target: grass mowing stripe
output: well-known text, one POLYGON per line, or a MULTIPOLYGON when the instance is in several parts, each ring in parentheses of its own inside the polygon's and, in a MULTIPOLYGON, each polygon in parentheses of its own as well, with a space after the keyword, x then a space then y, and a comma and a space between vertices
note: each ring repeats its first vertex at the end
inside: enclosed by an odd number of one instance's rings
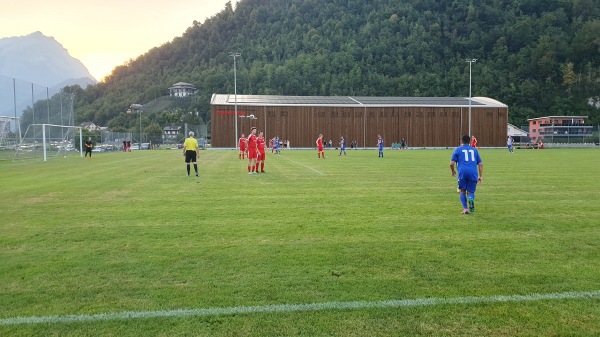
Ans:
POLYGON ((310 311, 357 309, 416 307, 450 304, 467 304, 513 302, 521 302, 549 300, 587 299, 600 297, 600 290, 594 291, 572 292, 520 295, 504 295, 484 297, 431 298, 407 300, 365 301, 343 302, 333 302, 302 304, 291 304, 256 306, 243 306, 224 308, 190 309, 180 309, 156 311, 131 311, 116 313, 108 313, 84 315, 42 316, 20 317, 0 319, 0 326, 51 323, 49 324, 63 323, 123 320, 145 318, 205 316, 262 313, 310 311))

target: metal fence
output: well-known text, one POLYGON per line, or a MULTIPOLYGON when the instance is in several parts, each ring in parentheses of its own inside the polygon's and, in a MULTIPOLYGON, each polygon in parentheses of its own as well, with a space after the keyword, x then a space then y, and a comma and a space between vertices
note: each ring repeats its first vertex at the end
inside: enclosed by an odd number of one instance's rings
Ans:
MULTIPOLYGON (((73 94, 62 90, 18 79, 0 75, 0 116, 8 116, 20 119, 22 132, 31 124, 49 124, 70 126, 74 126, 73 102, 74 98, 73 94)), ((16 132, 16 128, 10 131, 16 132)))

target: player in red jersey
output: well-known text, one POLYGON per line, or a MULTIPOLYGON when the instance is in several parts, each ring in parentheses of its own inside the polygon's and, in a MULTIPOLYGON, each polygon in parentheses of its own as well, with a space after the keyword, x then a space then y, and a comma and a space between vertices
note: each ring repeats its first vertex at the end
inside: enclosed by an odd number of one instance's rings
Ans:
POLYGON ((477 146, 477 138, 476 140, 475 136, 471 136, 470 146, 474 148, 478 147, 477 146))
POLYGON ((318 157, 321 158, 325 158, 324 150, 323 145, 323 135, 321 134, 319 134, 319 136, 317 140, 316 139, 316 143, 318 151, 318 157))
POLYGON ((247 148, 248 152, 248 174, 255 174, 259 172, 255 172, 256 166, 256 161, 258 152, 257 150, 257 146, 256 127, 252 127, 249 135, 246 141, 247 148))
POLYGON ((256 168, 256 171, 258 174, 259 170, 259 165, 260 167, 260 171, 261 173, 265 173, 264 168, 264 162, 266 157, 265 146, 265 139, 262 131, 260 131, 257 140, 257 148, 258 152, 256 168))
POLYGON ((244 156, 246 152, 246 139, 244 134, 242 132, 241 137, 240 139, 239 137, 239 150, 238 159, 244 159, 244 156))

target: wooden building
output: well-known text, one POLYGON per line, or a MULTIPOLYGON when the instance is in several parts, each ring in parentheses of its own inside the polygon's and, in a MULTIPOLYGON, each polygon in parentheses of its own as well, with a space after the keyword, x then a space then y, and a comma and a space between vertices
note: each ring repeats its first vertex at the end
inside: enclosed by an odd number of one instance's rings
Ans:
MULTIPOLYGON (((211 99, 211 146, 219 148, 235 148, 238 139, 243 132, 247 136, 251 126, 257 127, 259 131, 264 131, 267 139, 278 136, 283 140, 289 140, 292 148, 313 148, 318 135, 322 133, 327 142, 330 138, 336 146, 341 135, 349 142, 356 139, 359 147, 375 147, 377 143, 377 135, 382 134, 386 148, 405 139, 410 147, 454 147, 458 145, 460 137, 468 133, 469 119, 469 99, 457 97, 348 97, 240 95, 214 94, 211 99), (236 106, 238 135, 235 134, 236 106)), ((482 97, 473 97, 471 101, 471 132, 478 138, 478 146, 487 147, 501 147, 506 145, 508 114, 508 106, 493 99, 482 97)))

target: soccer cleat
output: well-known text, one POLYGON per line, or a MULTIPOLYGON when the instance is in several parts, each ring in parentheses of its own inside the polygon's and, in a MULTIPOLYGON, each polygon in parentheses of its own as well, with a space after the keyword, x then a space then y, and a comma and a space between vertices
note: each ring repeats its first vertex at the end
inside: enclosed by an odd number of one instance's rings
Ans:
POLYGON ((200 174, 196 173, 196 177, 199 177, 199 175, 200 174))
POLYGON ((465 214, 465 215, 469 214, 469 211, 467 209, 463 209, 463 212, 462 210, 461 214, 465 214))
POLYGON ((474 199, 472 198, 468 198, 468 202, 469 212, 471 212, 471 213, 475 211, 474 203, 474 199))

